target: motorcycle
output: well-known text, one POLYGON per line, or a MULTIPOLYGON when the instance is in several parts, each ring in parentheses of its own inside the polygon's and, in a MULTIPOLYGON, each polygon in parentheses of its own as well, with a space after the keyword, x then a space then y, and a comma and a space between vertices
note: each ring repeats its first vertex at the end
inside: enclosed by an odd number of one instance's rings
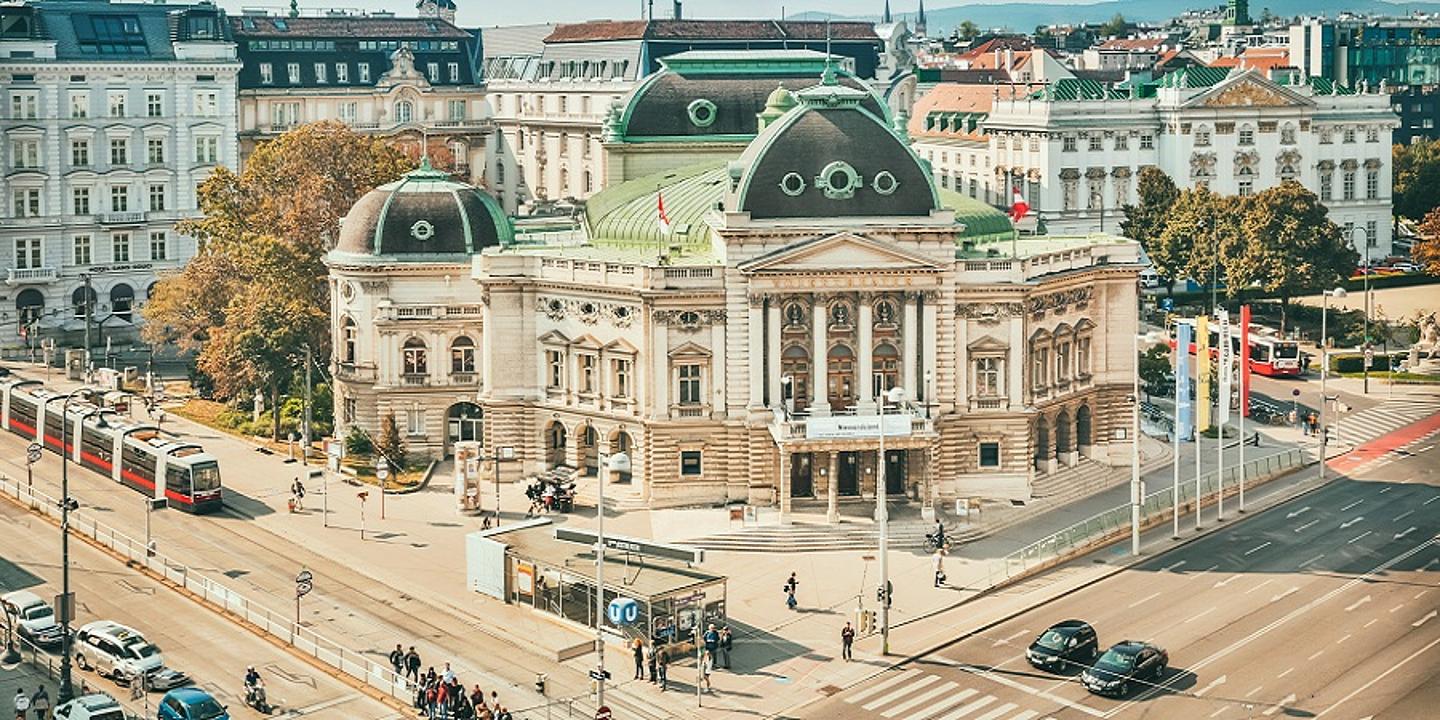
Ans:
POLYGON ((263 685, 245 685, 244 700, 246 705, 263 714, 269 715, 273 709, 268 700, 265 689, 263 685))

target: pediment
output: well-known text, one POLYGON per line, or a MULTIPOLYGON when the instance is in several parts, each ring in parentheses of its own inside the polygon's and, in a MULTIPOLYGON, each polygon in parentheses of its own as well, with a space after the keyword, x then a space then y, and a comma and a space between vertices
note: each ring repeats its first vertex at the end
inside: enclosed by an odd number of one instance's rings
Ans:
POLYGON ((571 341, 569 337, 557 330, 552 330, 540 336, 538 340, 541 344, 558 345, 569 345, 571 341))
POLYGON ((1224 81, 1186 102, 1184 107, 1193 108, 1298 107, 1314 106, 1312 100, 1290 89, 1275 83, 1252 71, 1224 81))
POLYGON ((623 338, 617 338, 604 346, 604 350, 611 353, 638 354, 638 349, 632 344, 627 341, 623 338))
POLYGON ((710 358, 711 352, 709 349, 692 342, 686 342, 668 352, 669 357, 699 357, 710 358))
POLYGON ((899 270, 940 271, 941 267, 931 259, 904 249, 890 242, 846 232, 791 244, 741 264, 739 270, 749 273, 828 272, 840 271, 899 270))
POLYGON ((1009 350, 1009 344, 1002 340, 989 335, 985 335, 973 341, 967 345, 967 350, 972 353, 988 353, 1005 352, 1009 350))
POLYGON ((576 347, 590 349, 600 349, 603 345, 593 335, 585 334, 575 339, 573 343, 576 347))

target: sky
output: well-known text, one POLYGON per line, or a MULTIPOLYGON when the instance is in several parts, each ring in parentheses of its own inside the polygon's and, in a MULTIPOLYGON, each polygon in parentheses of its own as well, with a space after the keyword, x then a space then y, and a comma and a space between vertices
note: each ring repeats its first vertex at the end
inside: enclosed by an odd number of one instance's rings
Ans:
MULTIPOLYGON (((525 0, 521 1, 483 0, 456 0, 458 8, 458 24, 465 27, 554 22, 576 22, 591 19, 639 19, 646 0, 525 0)), ((748 18, 780 18, 783 12, 790 15, 806 11, 824 11, 840 15, 879 14, 885 0, 684 0, 684 16, 699 18, 743 17, 748 18)), ((390 10, 401 16, 414 15, 414 0, 341 0, 327 3, 316 0, 300 0, 300 8, 307 14, 328 8, 347 8, 371 11, 390 10)), ((289 7, 285 0, 219 0, 228 11, 237 12, 242 8, 264 8, 279 12, 289 7)), ((913 13, 918 0, 891 0, 892 13, 913 13)), ((654 0, 654 13, 657 18, 671 17, 671 0, 654 0)), ((965 4, 962 0, 932 0, 929 9, 965 4)))

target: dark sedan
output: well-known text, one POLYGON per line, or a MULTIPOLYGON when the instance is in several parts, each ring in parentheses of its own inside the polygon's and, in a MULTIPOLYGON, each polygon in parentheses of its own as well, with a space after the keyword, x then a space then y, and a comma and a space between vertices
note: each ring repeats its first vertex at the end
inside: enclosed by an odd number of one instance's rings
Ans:
POLYGON ((1165 650, 1151 643, 1127 640, 1114 645, 1091 667, 1082 674, 1082 682, 1089 691, 1096 694, 1118 697, 1126 696, 1134 682, 1154 682, 1161 677, 1168 663, 1168 655, 1165 650))
POLYGON ((1030 664, 1040 669, 1062 669, 1071 665, 1089 665, 1099 654, 1098 638, 1094 629, 1087 622, 1072 619, 1060 622, 1047 629, 1030 645, 1026 652, 1026 657, 1030 664))

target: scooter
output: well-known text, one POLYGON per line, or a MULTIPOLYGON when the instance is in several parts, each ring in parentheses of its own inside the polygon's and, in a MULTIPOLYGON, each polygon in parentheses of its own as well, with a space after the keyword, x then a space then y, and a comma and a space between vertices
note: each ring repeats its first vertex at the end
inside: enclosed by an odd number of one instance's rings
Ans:
POLYGON ((244 702, 248 706, 263 714, 269 715, 273 709, 268 701, 265 689, 263 685, 245 685, 244 702))

